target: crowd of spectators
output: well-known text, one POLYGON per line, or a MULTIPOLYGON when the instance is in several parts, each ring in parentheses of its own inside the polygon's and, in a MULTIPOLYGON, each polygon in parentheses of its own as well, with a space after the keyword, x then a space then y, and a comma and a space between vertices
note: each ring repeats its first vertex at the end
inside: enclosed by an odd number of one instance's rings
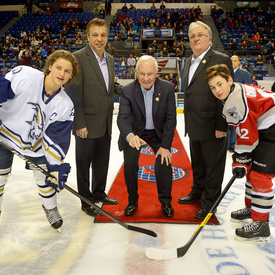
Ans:
POLYGON ((211 11, 215 24, 220 33, 220 37, 226 50, 228 51, 230 55, 240 55, 245 56, 249 54, 252 55, 256 55, 261 54, 264 58, 264 60, 271 60, 275 51, 275 27, 273 11, 270 7, 265 11, 263 11, 260 6, 256 12, 237 11, 233 10, 227 11, 220 9, 218 10, 215 5, 211 11))

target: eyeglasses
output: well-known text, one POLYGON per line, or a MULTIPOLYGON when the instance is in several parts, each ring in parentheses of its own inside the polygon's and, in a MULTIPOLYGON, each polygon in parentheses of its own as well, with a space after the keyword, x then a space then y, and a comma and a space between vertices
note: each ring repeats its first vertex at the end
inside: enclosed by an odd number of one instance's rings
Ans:
POLYGON ((188 38, 191 40, 195 40, 196 38, 196 37, 200 39, 204 37, 208 37, 208 35, 201 33, 200 33, 196 35, 192 35, 188 38))

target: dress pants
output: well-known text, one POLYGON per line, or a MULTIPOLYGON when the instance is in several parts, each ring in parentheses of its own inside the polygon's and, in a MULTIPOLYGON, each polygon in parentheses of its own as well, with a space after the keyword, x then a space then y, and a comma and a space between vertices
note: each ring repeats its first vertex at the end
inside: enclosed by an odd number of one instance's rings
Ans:
MULTIPOLYGON (((139 165, 138 163, 140 151, 128 145, 124 150, 124 175, 128 193, 128 202, 131 204, 135 204, 138 200, 138 175, 139 165)), ((170 163, 167 167, 165 162, 161 166, 161 156, 158 156, 155 162, 155 172, 158 194, 159 201, 163 204, 164 203, 170 203, 172 199, 171 195, 172 185, 172 168, 170 163)), ((140 137, 150 145, 150 146, 154 150, 155 155, 160 147, 160 140, 156 134, 155 130, 144 130, 143 134, 140 137)))
MULTIPOLYGON (((75 137, 76 141, 76 158, 77 178, 77 182, 78 190, 79 194, 93 202, 94 200, 98 200, 102 199, 106 197, 105 191, 108 171, 110 150, 110 145, 111 137, 106 133, 103 137, 94 139, 90 138, 83 139, 77 136, 75 137), (92 173, 91 188, 90 186, 90 168, 92 169, 92 173)), ((89 205, 82 201, 81 202, 83 207, 88 207, 89 205)))
POLYGON ((204 140, 190 140, 191 163, 193 171, 193 184, 191 194, 199 198, 200 196, 201 208, 209 211, 221 192, 221 188, 223 180, 227 149, 227 138, 219 138, 221 139, 214 138, 216 139, 204 140))

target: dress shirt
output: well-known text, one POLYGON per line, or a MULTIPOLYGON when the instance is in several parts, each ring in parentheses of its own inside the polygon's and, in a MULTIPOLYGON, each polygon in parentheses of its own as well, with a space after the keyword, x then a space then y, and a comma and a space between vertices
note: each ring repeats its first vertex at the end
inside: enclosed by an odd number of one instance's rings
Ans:
POLYGON ((92 48, 91 48, 97 60, 101 71, 106 85, 106 86, 108 92, 109 84, 109 80, 108 67, 107 60, 105 52, 104 51, 104 56, 101 62, 100 58, 92 48))
POLYGON ((189 71, 188 81, 188 85, 189 85, 193 77, 193 76, 201 61, 210 48, 210 47, 203 53, 198 57, 196 59, 193 53, 191 61, 191 63, 189 71))

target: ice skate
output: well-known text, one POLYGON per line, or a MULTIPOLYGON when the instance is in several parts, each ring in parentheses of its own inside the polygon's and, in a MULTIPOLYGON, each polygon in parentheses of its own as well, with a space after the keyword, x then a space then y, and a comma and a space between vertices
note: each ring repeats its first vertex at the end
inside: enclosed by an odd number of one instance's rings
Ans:
POLYGON ((231 213, 231 222, 235 222, 236 223, 245 221, 249 219, 251 219, 251 209, 246 207, 235 211, 233 211, 231 213))
POLYGON ((241 228, 237 228, 235 232, 236 236, 234 237, 238 240, 256 243, 269 243, 270 241, 269 237, 270 235, 269 221, 253 221, 253 222, 241 228))
POLYGON ((56 207, 52 209, 46 209, 43 204, 42 206, 45 212, 47 218, 50 224, 53 228, 59 230, 57 231, 62 231, 59 228, 62 226, 63 222, 63 221, 59 212, 57 208, 58 207, 56 207))

